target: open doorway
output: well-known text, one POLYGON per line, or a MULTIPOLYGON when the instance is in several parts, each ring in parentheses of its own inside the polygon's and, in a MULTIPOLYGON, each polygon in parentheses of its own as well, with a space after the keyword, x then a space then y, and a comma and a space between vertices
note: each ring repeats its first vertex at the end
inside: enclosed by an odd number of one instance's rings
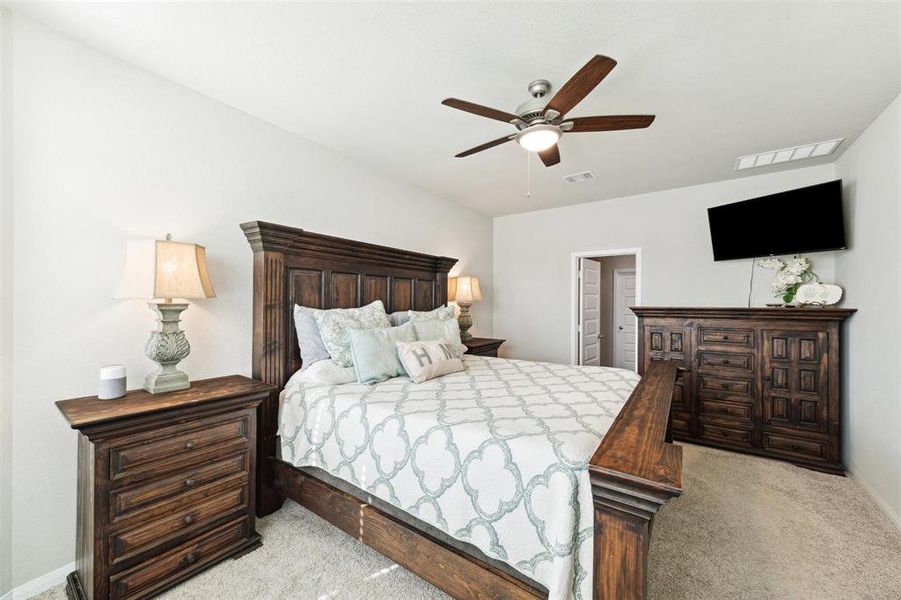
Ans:
POLYGON ((577 253, 573 255, 574 281, 573 364, 606 366, 636 370, 637 360, 637 319, 629 308, 640 303, 640 249, 622 249, 616 250, 577 253))

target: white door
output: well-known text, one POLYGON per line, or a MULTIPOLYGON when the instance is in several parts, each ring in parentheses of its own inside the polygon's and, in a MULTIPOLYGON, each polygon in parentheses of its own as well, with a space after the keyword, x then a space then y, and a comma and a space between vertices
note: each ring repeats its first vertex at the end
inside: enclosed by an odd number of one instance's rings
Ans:
POLYGON ((614 366, 618 368, 636 370, 636 333, 637 329, 636 316, 631 312, 630 307, 635 305, 636 297, 636 276, 634 270, 614 270, 614 366))
POLYGON ((600 365, 600 263, 596 261, 582 258, 580 262, 579 296, 580 300, 579 339, 579 364, 586 365, 600 365))

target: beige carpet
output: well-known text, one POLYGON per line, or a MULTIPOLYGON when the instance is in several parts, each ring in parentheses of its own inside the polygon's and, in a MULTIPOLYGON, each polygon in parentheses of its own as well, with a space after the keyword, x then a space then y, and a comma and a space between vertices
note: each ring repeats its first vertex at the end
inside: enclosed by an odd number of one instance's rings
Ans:
MULTIPOLYGON (((694 446, 685 446, 685 495, 663 508, 655 522, 650 562, 650 597, 662 600, 705 600, 781 598, 802 599, 901 599, 901 535, 853 479, 830 476, 763 459, 694 446)), ((165 594, 166 599, 256 598, 267 599, 447 599, 446 595, 289 501, 283 509, 258 523, 265 546, 236 561, 228 561, 165 594)), ((62 587, 45 592, 38 598, 55 600, 66 597, 62 587)))

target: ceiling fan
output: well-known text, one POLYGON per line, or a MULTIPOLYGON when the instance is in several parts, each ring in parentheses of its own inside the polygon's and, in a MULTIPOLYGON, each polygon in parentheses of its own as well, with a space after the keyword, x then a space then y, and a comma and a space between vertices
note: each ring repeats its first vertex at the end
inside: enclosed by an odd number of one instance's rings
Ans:
POLYGON ((517 108, 515 114, 453 98, 442 100, 443 105, 481 116, 512 124, 518 129, 517 133, 493 140, 457 154, 456 158, 462 158, 505 143, 514 139, 526 150, 538 153, 545 166, 552 166, 560 163, 560 155, 557 143, 564 133, 595 132, 646 128, 655 120, 655 115, 615 115, 580 117, 565 119, 565 115, 592 91, 610 72, 617 63, 609 57, 596 55, 560 88, 548 102, 546 98, 551 89, 550 81, 540 79, 530 83, 528 89, 532 97, 517 108))

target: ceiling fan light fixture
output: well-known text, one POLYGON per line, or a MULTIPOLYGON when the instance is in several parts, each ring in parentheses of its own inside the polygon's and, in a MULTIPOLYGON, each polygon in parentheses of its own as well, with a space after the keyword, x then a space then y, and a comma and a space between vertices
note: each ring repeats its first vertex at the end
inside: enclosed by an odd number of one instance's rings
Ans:
POLYGON ((557 126, 548 124, 536 124, 521 130, 516 136, 516 141, 524 148, 529 151, 536 152, 540 152, 548 149, 555 145, 559 140, 562 134, 562 130, 557 126))

